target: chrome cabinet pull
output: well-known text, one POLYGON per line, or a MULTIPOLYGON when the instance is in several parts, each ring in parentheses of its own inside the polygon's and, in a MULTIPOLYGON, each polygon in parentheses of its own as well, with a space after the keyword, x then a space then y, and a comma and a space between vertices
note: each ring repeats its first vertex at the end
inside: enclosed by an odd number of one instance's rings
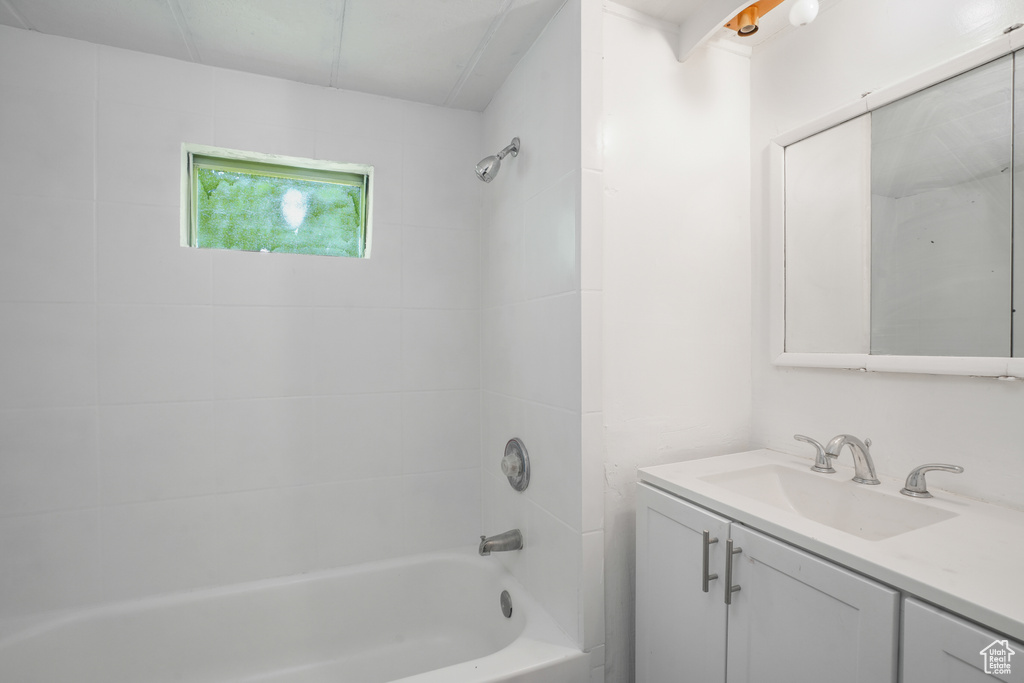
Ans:
POLYGON ((739 591, 742 587, 732 585, 733 571, 733 556, 742 552, 742 548, 733 548, 733 539, 726 539, 726 556, 725 579, 724 601, 726 605, 731 605, 732 599, 732 594, 739 591))
POLYGON ((709 559, 710 545, 718 542, 718 537, 711 538, 708 530, 703 530, 702 534, 703 540, 703 546, 702 557, 703 561, 702 580, 702 592, 709 593, 709 582, 718 578, 718 574, 709 574, 709 559))

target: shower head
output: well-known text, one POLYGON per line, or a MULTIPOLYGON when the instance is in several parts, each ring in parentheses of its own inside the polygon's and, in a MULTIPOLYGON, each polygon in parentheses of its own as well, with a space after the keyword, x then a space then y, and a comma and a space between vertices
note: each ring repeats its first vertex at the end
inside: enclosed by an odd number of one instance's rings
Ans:
POLYGON ((518 137, 514 137, 509 145, 502 150, 495 156, 489 156, 479 162, 476 167, 476 176, 488 184, 497 174, 500 168, 500 163, 503 158, 509 154, 513 157, 517 157, 520 147, 520 141, 518 137))

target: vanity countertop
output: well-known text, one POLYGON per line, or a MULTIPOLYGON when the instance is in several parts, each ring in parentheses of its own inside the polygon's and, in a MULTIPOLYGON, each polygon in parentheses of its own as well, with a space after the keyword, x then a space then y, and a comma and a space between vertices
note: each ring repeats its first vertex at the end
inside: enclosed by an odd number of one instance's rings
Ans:
MULTIPOLYGON (((712 483, 716 479, 734 472, 768 465, 808 472, 811 460, 765 449, 639 469, 639 480, 720 513, 732 519, 921 598, 1024 642, 1024 512, 968 499, 933 488, 934 499, 913 499, 898 493, 904 481, 880 476, 881 485, 867 487, 880 494, 955 514, 947 519, 879 540, 869 540, 712 483)), ((850 481, 853 469, 836 463, 837 474, 810 474, 854 487, 866 487, 850 481)))

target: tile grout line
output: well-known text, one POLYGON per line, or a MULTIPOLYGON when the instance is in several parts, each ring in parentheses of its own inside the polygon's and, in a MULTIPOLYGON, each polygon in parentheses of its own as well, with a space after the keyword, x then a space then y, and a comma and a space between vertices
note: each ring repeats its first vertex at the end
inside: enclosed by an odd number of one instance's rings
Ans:
POLYGON ((102 474, 100 447, 100 414, 99 329, 99 304, 98 287, 99 275, 99 164, 99 91, 100 65, 98 48, 94 48, 93 56, 94 68, 93 97, 93 186, 92 191, 93 272, 92 285, 93 327, 93 404, 92 408, 93 422, 92 444, 95 470, 94 474, 95 528, 95 541, 96 545, 94 557, 96 576, 96 599, 101 601, 106 598, 107 588, 103 570, 104 533, 101 502, 102 474))

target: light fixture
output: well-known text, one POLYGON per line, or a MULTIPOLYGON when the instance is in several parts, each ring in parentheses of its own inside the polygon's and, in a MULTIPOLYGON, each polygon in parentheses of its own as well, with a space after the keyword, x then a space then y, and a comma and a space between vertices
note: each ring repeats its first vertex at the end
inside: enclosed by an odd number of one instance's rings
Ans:
POLYGON ((743 9, 730 21, 726 24, 726 28, 736 31, 737 36, 744 37, 750 36, 757 32, 760 18, 780 4, 784 0, 760 0, 743 9))
MULTIPOLYGON (((727 29, 734 31, 738 37, 750 37, 758 31, 760 19, 771 10, 782 4, 783 0, 758 0, 740 11, 737 15, 725 25, 727 29)), ((819 11, 819 0, 796 0, 790 9, 789 20, 795 26, 804 26, 814 20, 819 11)))
POLYGON ((756 4, 742 10, 737 17, 737 35, 744 37, 750 36, 758 31, 759 9, 756 4))
POLYGON ((797 27, 804 26, 812 22, 817 16, 819 9, 819 4, 818 0, 797 0, 790 10, 789 16, 789 20, 792 25, 797 27))

